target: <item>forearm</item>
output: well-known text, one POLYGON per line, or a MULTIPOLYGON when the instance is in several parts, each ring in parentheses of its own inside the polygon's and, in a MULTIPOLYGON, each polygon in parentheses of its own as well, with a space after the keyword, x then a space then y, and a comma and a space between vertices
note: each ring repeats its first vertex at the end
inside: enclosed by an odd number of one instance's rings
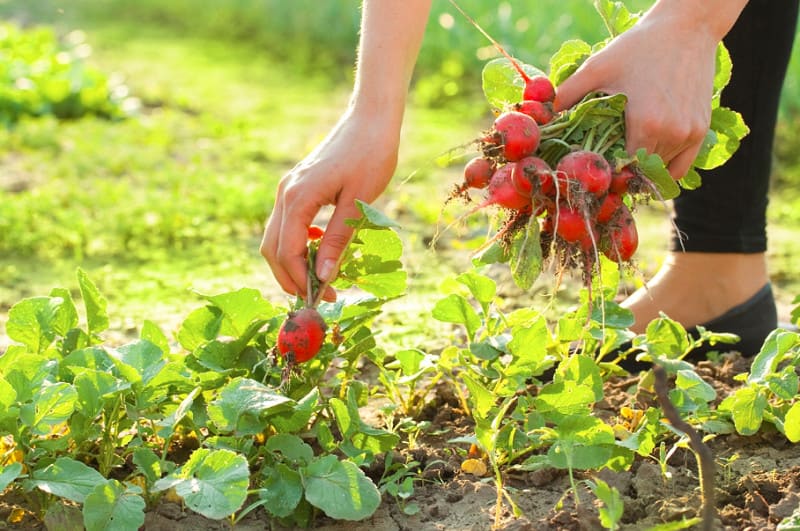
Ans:
POLYGON ((381 116, 389 120, 399 128, 415 63, 421 46, 432 0, 364 0, 355 85, 351 105, 355 111, 381 116))
POLYGON ((747 0, 658 0, 647 14, 654 16, 678 16, 685 25, 687 30, 694 31, 705 31, 713 41, 719 42, 726 35, 738 18, 747 3, 747 0))

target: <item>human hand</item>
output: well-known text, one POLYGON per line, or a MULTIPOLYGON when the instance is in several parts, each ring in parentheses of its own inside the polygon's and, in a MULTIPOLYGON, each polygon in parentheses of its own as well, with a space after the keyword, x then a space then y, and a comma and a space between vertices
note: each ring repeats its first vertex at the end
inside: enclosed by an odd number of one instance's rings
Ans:
POLYGON ((710 124, 716 49, 719 39, 712 31, 666 9, 654 9, 646 14, 636 25, 613 40, 603 49, 591 57, 570 77, 557 88, 555 106, 558 111, 574 105, 589 92, 598 91, 609 94, 624 93, 628 99, 626 110, 626 147, 630 154, 641 148, 661 156, 673 178, 679 179, 687 173, 699 151, 710 124))
MULTIPOLYGON (((370 202, 379 196, 387 186, 396 167, 399 138, 399 124, 373 114, 359 113, 349 110, 318 147, 282 178, 279 184, 273 209, 265 229, 261 245, 261 251, 279 284, 288 293, 305 296, 307 283, 307 230, 322 207, 333 204, 335 208, 327 226, 316 257, 316 275, 324 282, 333 280, 338 272, 336 268, 340 256, 349 242, 353 230, 344 223, 346 219, 359 217, 360 213, 355 204, 356 199, 370 202)), ((335 291, 328 287, 322 298, 329 301, 335 300, 335 291)))

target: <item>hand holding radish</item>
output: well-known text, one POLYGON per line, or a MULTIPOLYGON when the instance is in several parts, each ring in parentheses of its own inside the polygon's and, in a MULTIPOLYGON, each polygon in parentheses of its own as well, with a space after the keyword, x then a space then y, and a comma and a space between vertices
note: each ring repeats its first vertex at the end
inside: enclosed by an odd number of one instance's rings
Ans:
POLYGON ((586 60, 580 68, 557 88, 556 110, 570 108, 588 93, 596 91, 608 94, 624 93, 628 98, 626 110, 626 144, 629 154, 641 148, 661 156, 674 179, 680 179, 686 174, 698 153, 709 127, 717 45, 744 5, 742 1, 707 2, 718 5, 713 18, 705 18, 700 14, 707 6, 700 8, 690 2, 689 13, 682 2, 659 2, 630 29, 614 38, 607 46, 586 60))
MULTIPOLYGON (((286 292, 302 296, 306 295, 307 275, 306 248, 307 230, 322 207, 334 204, 335 209, 323 236, 317 258, 317 276, 325 282, 336 275, 335 264, 349 241, 352 230, 344 220, 360 216, 354 200, 371 201, 378 197, 388 184, 395 169, 398 143, 397 128, 374 115, 348 113, 318 147, 287 174, 279 184, 274 207, 266 227, 261 246, 261 252, 271 267, 275 278, 286 292)), ((326 300, 334 300, 335 292, 329 288, 323 295, 326 300)))

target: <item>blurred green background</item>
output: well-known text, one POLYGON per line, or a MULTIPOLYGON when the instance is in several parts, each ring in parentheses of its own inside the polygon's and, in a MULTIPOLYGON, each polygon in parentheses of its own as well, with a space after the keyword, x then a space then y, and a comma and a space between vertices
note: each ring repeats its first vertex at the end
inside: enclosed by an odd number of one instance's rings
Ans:
MULTIPOLYGON (((0 313, 21 297, 46 293, 54 286, 74 287, 74 268, 83 266, 110 298, 121 334, 146 318, 162 321, 185 315, 196 299, 191 290, 210 292, 250 285, 283 298, 257 251, 262 228, 279 178, 323 137, 345 105, 351 83, 360 11, 358 1, 292 0, 0 0, 0 17, 14 26, 0 27, 0 93, 0 247, 0 313), (55 79, 39 96, 19 91, 19 68, 26 67, 30 76, 55 79), (50 36, 69 52, 23 66, 23 58, 46 52, 50 36), (8 37, 21 29, 42 28, 38 37, 8 37), (48 102, 71 90, 73 94, 56 105, 48 102), (14 45, 18 59, 8 61, 14 45)), ((440 154, 469 142, 491 119, 480 93, 480 69, 497 51, 444 0, 435 0, 412 88, 397 177, 380 206, 403 222, 407 251, 406 261, 414 287, 405 305, 423 304, 444 273, 468 267, 469 244, 485 237, 485 219, 449 232, 452 238, 441 240, 449 252, 432 252, 426 244, 460 213, 456 208, 442 214, 442 204, 463 159, 442 165, 440 154)), ((589 0, 521 0, 506 2, 459 1, 463 8, 517 57, 543 68, 563 41, 577 37, 594 43, 606 34, 589 0)), ((771 210, 772 266, 784 305, 799 291, 793 282, 799 267, 800 179, 800 46, 796 46, 782 100, 773 194, 771 210)), ((641 215, 649 220, 639 261, 639 282, 657 268, 666 243, 668 213, 658 208, 641 215)), ((630 9, 645 9, 651 1, 629 0, 630 9)), ((507 297, 523 297, 508 287, 507 297)))

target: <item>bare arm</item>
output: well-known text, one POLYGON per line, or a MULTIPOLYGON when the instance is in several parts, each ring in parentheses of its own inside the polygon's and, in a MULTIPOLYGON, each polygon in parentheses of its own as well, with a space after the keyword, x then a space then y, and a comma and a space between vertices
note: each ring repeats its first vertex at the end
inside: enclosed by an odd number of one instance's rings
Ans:
MULTIPOLYGON (((317 257, 317 275, 322 280, 331 280, 337 273, 335 266, 353 231, 343 223, 346 219, 358 217, 355 200, 373 201, 386 189, 396 167, 400 132, 409 85, 423 37, 430 9, 431 0, 364 0, 355 84, 349 105, 336 125, 319 145, 284 177, 279 184, 274 208, 267 223, 260 249, 282 288, 291 294, 305 295, 307 273, 305 256, 307 228, 324 205, 334 205, 335 209, 326 229, 317 257)), ((328 301, 336 297, 333 291, 329 289, 325 296, 328 301)))
POLYGON ((556 106, 560 109, 568 108, 589 92, 624 93, 629 97, 626 115, 627 149, 631 152, 643 147, 662 156, 672 176, 677 179, 686 174, 699 150, 710 122, 716 47, 735 22, 746 4, 746 0, 658 0, 634 27, 616 38, 605 48, 589 59, 557 89, 556 106))

